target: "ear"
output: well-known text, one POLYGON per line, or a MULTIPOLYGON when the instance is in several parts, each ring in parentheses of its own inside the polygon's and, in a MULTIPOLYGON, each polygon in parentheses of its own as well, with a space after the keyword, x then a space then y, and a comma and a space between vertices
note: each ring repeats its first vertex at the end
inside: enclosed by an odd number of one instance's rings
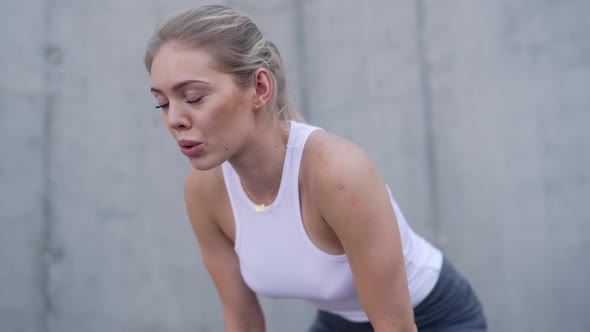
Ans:
POLYGON ((254 74, 253 81, 254 93, 255 91, 254 103, 258 105, 262 108, 269 102, 272 96, 274 88, 273 81, 270 72, 265 68, 258 68, 254 74))

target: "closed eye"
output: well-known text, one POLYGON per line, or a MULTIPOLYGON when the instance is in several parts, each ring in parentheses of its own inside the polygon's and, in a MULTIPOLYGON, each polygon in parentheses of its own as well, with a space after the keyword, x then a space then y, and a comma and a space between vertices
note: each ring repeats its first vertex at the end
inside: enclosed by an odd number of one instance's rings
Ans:
MULTIPOLYGON (((188 104, 191 104, 200 102, 204 97, 205 96, 202 96, 195 99, 185 99, 184 102, 188 104)), ((169 105, 169 103, 163 103, 165 104, 160 104, 154 107, 157 109, 164 109, 168 107, 169 105)))
POLYGON ((200 102, 204 97, 205 96, 200 96, 202 97, 199 97, 195 99, 185 99, 184 102, 188 104, 191 104, 200 102))

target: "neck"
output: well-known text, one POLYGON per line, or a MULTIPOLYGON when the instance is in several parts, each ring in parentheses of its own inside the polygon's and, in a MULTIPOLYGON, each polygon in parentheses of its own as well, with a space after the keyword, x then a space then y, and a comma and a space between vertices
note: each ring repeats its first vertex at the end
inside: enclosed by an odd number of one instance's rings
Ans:
POLYGON ((251 200, 263 202, 271 196, 275 195, 278 189, 284 163, 286 148, 289 132, 289 124, 283 121, 270 120, 257 122, 254 133, 244 145, 244 149, 228 160, 240 178, 242 184, 250 196, 251 200))

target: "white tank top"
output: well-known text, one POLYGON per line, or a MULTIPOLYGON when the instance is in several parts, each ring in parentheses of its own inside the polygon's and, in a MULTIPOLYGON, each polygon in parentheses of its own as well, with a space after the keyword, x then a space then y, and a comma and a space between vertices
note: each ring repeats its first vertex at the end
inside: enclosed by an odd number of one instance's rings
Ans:
MULTIPOLYGON (((306 140, 313 131, 320 128, 296 122, 291 122, 281 182, 277 196, 273 203, 260 212, 256 212, 256 205, 251 201, 242 188, 239 178, 229 162, 225 162, 222 166, 226 186, 233 211, 236 232, 234 249, 239 258, 240 268, 244 281, 252 290, 261 295, 274 298, 296 298, 308 300, 322 310, 336 314, 355 322, 366 322, 368 319, 358 299, 349 263, 345 255, 333 255, 324 252, 314 245, 308 236, 303 226, 300 208, 298 182, 300 165, 306 140)), ((442 263, 442 255, 440 251, 412 231, 388 189, 400 232, 412 306, 419 304, 433 288, 438 278, 442 263)))

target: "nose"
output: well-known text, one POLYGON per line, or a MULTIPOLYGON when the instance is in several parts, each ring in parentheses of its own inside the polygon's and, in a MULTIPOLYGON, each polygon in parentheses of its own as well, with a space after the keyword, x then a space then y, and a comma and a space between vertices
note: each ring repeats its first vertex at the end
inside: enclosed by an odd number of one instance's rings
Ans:
POLYGON ((189 116, 186 110, 184 109, 185 107, 184 103, 170 103, 168 110, 164 114, 166 121, 171 129, 180 130, 185 130, 191 128, 191 121, 189 116))

